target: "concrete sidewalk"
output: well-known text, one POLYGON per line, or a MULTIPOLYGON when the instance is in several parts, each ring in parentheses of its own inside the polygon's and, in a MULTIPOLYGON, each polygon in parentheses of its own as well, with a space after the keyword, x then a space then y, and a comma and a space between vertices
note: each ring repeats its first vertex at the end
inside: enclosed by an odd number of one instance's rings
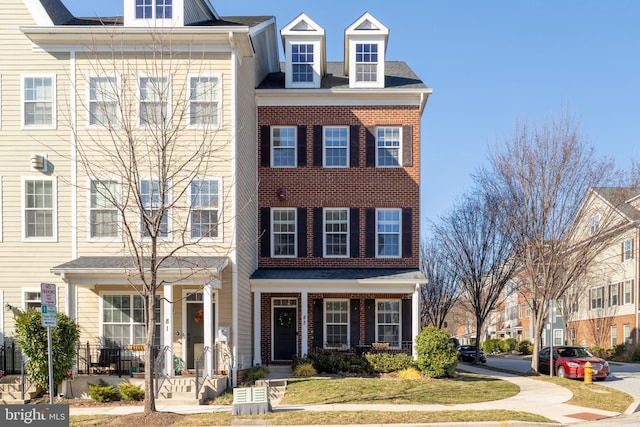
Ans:
MULTIPOLYGON (((465 404, 441 405, 355 404, 305 405, 282 405, 277 402, 272 402, 274 411, 374 411, 391 411, 404 412, 408 411, 497 410, 507 410, 527 412, 543 416, 563 425, 576 424, 590 420, 603 419, 620 415, 619 413, 575 406, 565 403, 572 398, 572 393, 563 387, 553 384, 528 378, 500 372, 492 371, 466 364, 460 369, 465 371, 494 377, 514 383, 520 387, 520 394, 503 400, 465 404)), ((232 411, 230 406, 202 405, 158 405, 157 410, 184 414, 226 412, 232 411)), ((90 407, 70 408, 70 415, 89 415, 94 414, 119 415, 142 412, 143 408, 139 406, 120 406, 116 407, 90 407)), ((506 425, 502 423, 475 423, 479 425, 506 425)), ((269 375, 272 379, 277 377, 279 373, 269 375)), ((516 425, 523 424, 513 422, 507 425, 516 425)), ((284 371, 279 377, 286 376, 284 371)))

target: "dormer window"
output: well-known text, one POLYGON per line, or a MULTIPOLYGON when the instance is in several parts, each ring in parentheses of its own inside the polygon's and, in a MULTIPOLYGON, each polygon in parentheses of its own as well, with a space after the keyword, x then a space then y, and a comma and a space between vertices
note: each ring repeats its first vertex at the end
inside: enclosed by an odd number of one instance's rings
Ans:
POLYGON ((373 43, 356 43, 356 57, 355 61, 356 65, 356 81, 361 82, 377 82, 378 56, 378 45, 373 43))
POLYGON ((136 0, 136 19, 153 19, 154 1, 155 3, 155 19, 172 19, 172 4, 173 0, 136 0))
POLYGON ((299 44, 293 44, 291 47, 292 53, 292 57, 291 61, 292 65, 292 82, 296 83, 301 82, 313 82, 314 78, 314 73, 313 69, 314 61, 314 48, 313 44, 301 43, 299 44))
POLYGON ((316 23, 303 13, 282 29, 281 34, 285 55, 285 88, 321 88, 321 80, 325 73, 326 68, 325 47, 325 37, 324 30, 316 23))

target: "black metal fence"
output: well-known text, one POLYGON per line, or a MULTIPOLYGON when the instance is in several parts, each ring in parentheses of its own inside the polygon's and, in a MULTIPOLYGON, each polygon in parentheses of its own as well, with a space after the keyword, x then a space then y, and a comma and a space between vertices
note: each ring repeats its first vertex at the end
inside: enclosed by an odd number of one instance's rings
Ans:
POLYGON ((17 374, 21 374, 22 364, 22 353, 19 347, 15 342, 11 341, 12 342, 5 342, 0 348, 0 368, 6 375, 17 374))

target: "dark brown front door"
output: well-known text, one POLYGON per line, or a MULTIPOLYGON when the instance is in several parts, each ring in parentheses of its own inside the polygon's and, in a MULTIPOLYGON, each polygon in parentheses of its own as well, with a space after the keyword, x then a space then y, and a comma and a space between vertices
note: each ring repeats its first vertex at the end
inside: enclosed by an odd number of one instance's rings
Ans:
POLYGON ((274 310, 273 332, 274 360, 281 361, 289 361, 293 359, 293 355, 296 354, 297 340, 297 321, 296 308, 292 307, 276 307, 274 310))

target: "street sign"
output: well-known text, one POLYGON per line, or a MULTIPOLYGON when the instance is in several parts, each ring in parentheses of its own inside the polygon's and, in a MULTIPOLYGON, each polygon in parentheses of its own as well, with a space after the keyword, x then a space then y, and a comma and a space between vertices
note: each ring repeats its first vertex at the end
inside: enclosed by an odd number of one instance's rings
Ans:
POLYGON ((41 283, 41 301, 42 305, 51 306, 56 306, 56 285, 48 283, 41 283))
POLYGON ((57 310, 55 305, 41 305, 42 313, 42 327, 57 327, 57 310))

